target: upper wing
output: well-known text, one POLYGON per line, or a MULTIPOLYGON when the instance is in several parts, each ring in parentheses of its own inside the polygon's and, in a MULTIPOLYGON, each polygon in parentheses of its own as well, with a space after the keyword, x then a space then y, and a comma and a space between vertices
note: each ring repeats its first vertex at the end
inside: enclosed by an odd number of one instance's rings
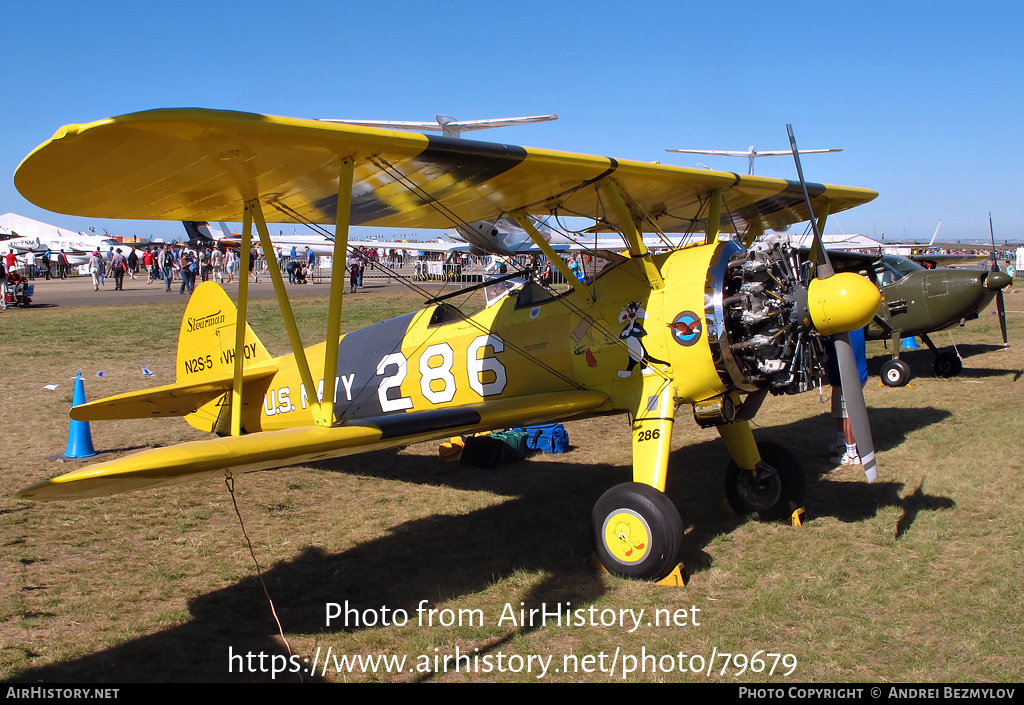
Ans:
MULTIPOLYGON (((169 109, 137 113, 87 124, 65 126, 21 162, 14 179, 19 191, 34 204, 58 212, 91 217, 180 220, 239 221, 243 202, 259 197, 271 222, 334 223, 341 159, 352 158, 355 164, 351 224, 396 227, 442 228, 517 212, 541 216, 556 212, 615 221, 595 184, 611 177, 627 195, 634 209, 650 218, 664 233, 702 230, 710 192, 723 190, 722 230, 743 230, 753 220, 775 228, 809 218, 800 187, 796 182, 594 156, 246 113, 192 109, 169 109)), ((864 189, 808 184, 815 211, 828 199, 832 213, 872 200, 877 193, 864 189)))
POLYGON ((984 253, 980 254, 914 254, 906 255, 906 258, 931 268, 940 267, 946 267, 965 264, 977 264, 989 259, 989 255, 984 253))
POLYGON ((448 436, 562 419, 595 409, 607 401, 606 394, 586 390, 547 393, 433 410, 361 419, 349 425, 330 427, 305 427, 196 441, 147 450, 117 459, 92 465, 20 490, 16 496, 26 499, 47 500, 86 498, 170 484, 233 472, 244 472, 288 466, 448 436))

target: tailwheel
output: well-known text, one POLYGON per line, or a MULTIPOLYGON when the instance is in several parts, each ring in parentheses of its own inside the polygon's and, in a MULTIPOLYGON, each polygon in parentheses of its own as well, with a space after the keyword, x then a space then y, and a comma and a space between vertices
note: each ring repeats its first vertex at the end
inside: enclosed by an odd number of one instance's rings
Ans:
POLYGON ((892 359, 883 364, 881 371, 881 379, 886 386, 893 387, 900 387, 904 386, 908 383, 911 376, 909 365, 901 360, 897 359, 892 359))
POLYGON ((952 352, 944 351, 937 354, 933 366, 936 376, 944 378, 949 378, 954 377, 960 374, 963 368, 962 361, 958 355, 952 352))
POLYGON ((793 454, 778 444, 758 442, 758 449, 762 460, 754 471, 743 469, 731 460, 726 472, 726 497, 733 510, 739 515, 752 515, 760 521, 772 521, 789 517, 802 506, 805 490, 805 479, 801 466, 793 454))
POLYGON ((658 580, 669 574, 677 565, 683 530, 681 518, 673 502, 663 493, 651 486, 639 483, 623 483, 613 487, 603 494, 595 505, 591 520, 591 535, 595 553, 602 564, 610 573, 621 576, 646 580, 658 580))

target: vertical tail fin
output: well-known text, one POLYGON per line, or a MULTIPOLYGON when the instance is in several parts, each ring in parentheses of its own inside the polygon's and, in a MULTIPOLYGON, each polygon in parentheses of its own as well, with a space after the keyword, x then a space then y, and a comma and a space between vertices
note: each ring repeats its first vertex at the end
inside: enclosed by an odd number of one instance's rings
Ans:
POLYGON ((218 244, 209 222, 188 221, 181 221, 184 227, 188 236, 188 243, 194 247, 214 247, 218 244))
MULTIPOLYGON (((237 321, 237 309, 223 288, 211 280, 198 285, 189 301, 180 327, 176 364, 176 382, 181 383, 199 382, 207 378, 222 378, 233 374, 235 355, 235 332, 237 321)), ((230 391, 215 399, 185 417, 189 424, 202 430, 216 432, 226 431, 224 425, 230 417, 230 391)), ((245 367, 272 360, 271 356, 250 327, 246 325, 244 348, 245 367)))
MULTIPOLYGON (((190 381, 233 373, 234 365, 235 328, 237 319, 237 308, 222 287, 211 281, 200 283, 192 295, 183 317, 179 334, 176 368, 176 378, 178 382, 190 381)), ((245 339, 245 367, 272 359, 270 354, 247 324, 245 339)))

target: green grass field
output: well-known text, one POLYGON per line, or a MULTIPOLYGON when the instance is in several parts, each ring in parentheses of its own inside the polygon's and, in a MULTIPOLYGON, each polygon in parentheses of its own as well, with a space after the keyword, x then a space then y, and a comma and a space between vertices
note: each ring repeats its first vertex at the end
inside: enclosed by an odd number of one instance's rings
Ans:
MULTIPOLYGON (((184 304, 0 313, 3 483, 0 495, 0 679, 28 682, 249 681, 416 681, 931 682, 1020 681, 1024 678, 1024 607, 1019 593, 1024 582, 1024 501, 1022 393, 1024 389, 1024 293, 1007 295, 1012 349, 1004 351, 991 313, 952 332, 964 357, 964 375, 950 380, 933 379, 927 350, 904 355, 916 377, 907 389, 882 388, 874 376, 865 391, 879 455, 879 480, 869 486, 858 471, 832 469, 824 447, 834 439, 827 401, 815 393, 768 399, 755 421, 758 437, 783 443, 799 456, 808 478, 806 523, 800 527, 740 520, 722 511, 726 451, 716 433, 699 429, 683 408, 677 421, 668 490, 686 524, 683 557, 692 581, 683 589, 615 579, 591 568, 588 523, 593 502, 611 485, 630 479, 629 436, 625 418, 605 417, 568 423, 572 453, 544 456, 486 471, 439 462, 435 443, 235 478, 237 503, 294 659, 288 660, 225 484, 214 480, 78 502, 32 503, 13 498, 16 489, 70 469, 47 458, 65 448, 74 373, 82 371, 90 399, 172 381, 176 336, 184 304), (546 609, 564 620, 521 624, 521 610, 546 609), (407 660, 347 666, 356 654, 407 660), (353 611, 326 623, 333 604, 353 611), (157 373, 155 380, 142 379, 141 364, 157 373)), ((114 453, 205 437, 178 419, 92 423, 96 450, 114 453)), ((413 295, 351 297, 345 302, 347 329, 403 312, 418 304, 413 295)), ((252 302, 250 322, 272 353, 285 352, 288 341, 275 304, 252 302)), ((306 344, 322 340, 327 301, 307 298, 295 310, 306 344)), ((881 345, 870 345, 874 374, 884 359, 881 345)), ((946 332, 934 335, 937 344, 950 344, 946 332)))

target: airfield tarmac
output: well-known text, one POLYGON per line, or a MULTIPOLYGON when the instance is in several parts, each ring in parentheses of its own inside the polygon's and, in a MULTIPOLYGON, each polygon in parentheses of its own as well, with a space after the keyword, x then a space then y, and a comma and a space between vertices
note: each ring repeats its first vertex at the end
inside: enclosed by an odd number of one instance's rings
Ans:
MULTIPOLYGON (((36 280, 32 282, 35 286, 31 308, 42 307, 57 307, 64 308, 117 305, 137 305, 186 300, 188 294, 179 294, 180 280, 173 281, 170 293, 166 291, 161 280, 147 284, 145 275, 134 280, 125 278, 122 291, 114 291, 113 279, 108 277, 104 286, 98 291, 93 290, 91 276, 76 276, 66 279, 36 280)), ((286 284, 289 297, 293 299, 311 296, 324 296, 329 292, 330 279, 324 278, 311 285, 286 284)), ((406 287, 394 278, 368 278, 359 293, 384 293, 402 290, 406 287)), ((257 299, 272 298, 275 292, 270 277, 260 277, 259 283, 249 282, 248 297, 257 299)), ((237 277, 233 282, 222 285, 232 299, 237 302, 238 282, 237 277)), ((421 282, 416 285, 434 290, 441 288, 439 283, 421 282)))

